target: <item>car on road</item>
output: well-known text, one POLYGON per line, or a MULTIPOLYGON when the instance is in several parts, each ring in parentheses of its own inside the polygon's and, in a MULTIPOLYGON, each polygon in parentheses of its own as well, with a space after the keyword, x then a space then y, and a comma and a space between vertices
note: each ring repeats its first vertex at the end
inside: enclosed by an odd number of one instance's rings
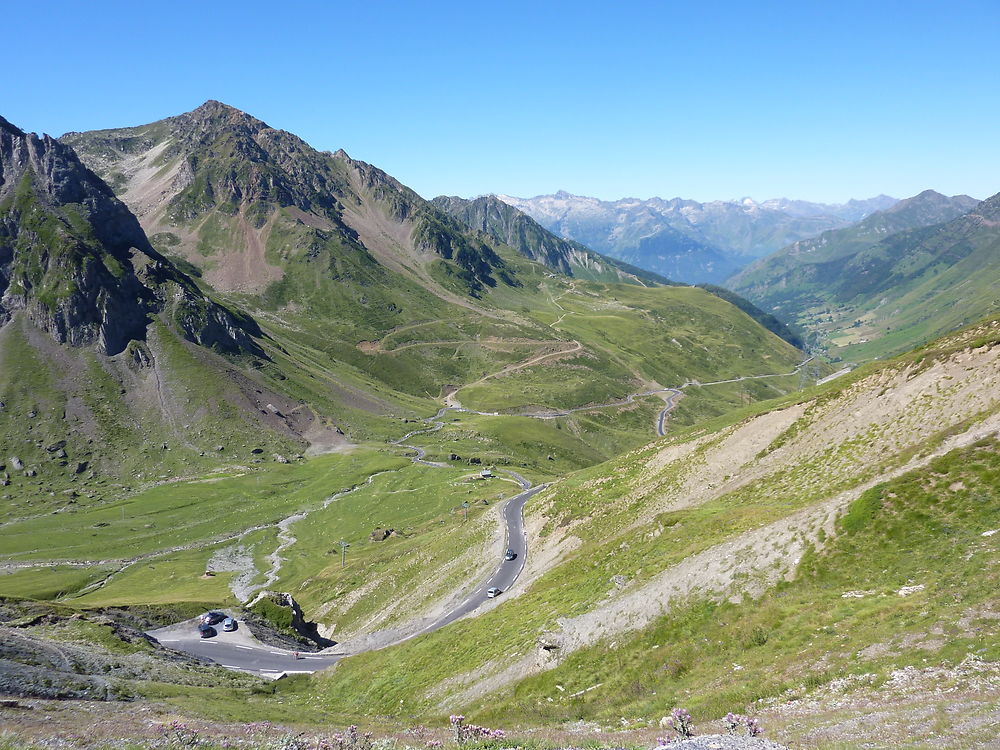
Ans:
POLYGON ((214 627, 206 623, 202 623, 199 627, 199 632, 200 638, 204 639, 213 637, 217 635, 217 632, 214 627))
POLYGON ((495 598, 502 593, 501 589, 495 587, 491 587, 486 591, 487 598, 495 598))
POLYGON ((512 549, 508 548, 505 554, 505 560, 508 561, 514 560, 518 556, 512 549))
POLYGON ((222 627, 223 631, 230 632, 237 630, 237 621, 231 617, 227 617, 222 623, 222 627))

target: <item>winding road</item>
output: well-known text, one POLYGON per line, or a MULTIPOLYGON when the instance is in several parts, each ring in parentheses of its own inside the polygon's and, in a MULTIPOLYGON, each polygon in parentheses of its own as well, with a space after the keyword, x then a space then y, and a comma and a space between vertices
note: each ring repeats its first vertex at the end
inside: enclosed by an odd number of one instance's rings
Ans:
MULTIPOLYGON (((333 647, 317 653, 300 653, 268 646, 243 629, 232 632, 219 631, 214 638, 200 639, 195 619, 151 631, 147 634, 167 646, 217 663, 227 668, 274 678, 296 673, 311 673, 331 666, 346 656, 387 647, 439 629, 481 608, 490 601, 485 592, 494 586, 504 592, 514 584, 524 568, 528 552, 522 510, 529 499, 549 486, 545 484, 533 486, 528 479, 513 470, 499 470, 516 480, 522 491, 507 501, 501 512, 506 538, 505 548, 514 551, 514 560, 501 559, 493 574, 477 585, 465 599, 422 629, 391 641, 350 651, 333 647)), ((786 377, 797 373, 814 357, 808 357, 789 373, 746 376, 704 383, 689 381, 677 388, 661 388, 634 393, 617 401, 565 410, 521 415, 544 420, 575 413, 631 404, 635 399, 660 394, 668 394, 664 408, 657 414, 656 435, 664 437, 666 420, 685 388, 709 386, 763 378, 786 377)), ((485 416, 498 416, 494 413, 468 409, 453 401, 451 405, 443 407, 434 415, 420 420, 431 426, 411 431, 392 443, 413 450, 412 462, 442 469, 449 464, 426 460, 426 449, 406 442, 417 436, 434 433, 444 427, 443 416, 449 412, 467 413, 485 416)), ((267 579, 276 580, 281 561, 280 552, 295 540, 286 537, 269 559, 272 564, 267 579)), ((305 513, 289 517, 283 529, 287 537, 291 522, 305 518, 305 513)))
POLYGON ((527 555, 527 543, 523 521, 523 509, 529 499, 549 485, 532 486, 529 480, 514 471, 504 471, 516 480, 523 491, 507 501, 502 510, 506 539, 505 549, 514 551, 514 560, 502 559, 490 577, 478 584, 464 600, 421 630, 377 646, 353 651, 340 650, 335 646, 318 653, 296 652, 267 645, 257 639, 244 628, 228 633, 217 627, 217 635, 207 639, 200 639, 195 618, 146 633, 165 646, 209 660, 229 669, 253 673, 267 678, 277 678, 287 674, 310 673, 332 666, 346 656, 387 647, 439 629, 475 611, 490 601, 485 592, 494 586, 505 592, 513 585, 523 570, 527 555))

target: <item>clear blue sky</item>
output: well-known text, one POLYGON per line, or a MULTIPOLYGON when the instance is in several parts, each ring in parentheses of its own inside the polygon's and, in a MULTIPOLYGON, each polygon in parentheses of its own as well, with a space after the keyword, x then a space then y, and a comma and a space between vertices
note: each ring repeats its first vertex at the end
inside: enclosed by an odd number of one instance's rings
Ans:
POLYGON ((700 200, 782 196, 835 202, 885 192, 902 198, 926 188, 985 197, 1000 191, 1000 1, 934 2, 543 2, 228 2, 80 2, 6 3, 2 21, 7 72, 0 93, 0 114, 25 129, 55 133, 144 123, 192 109, 208 98, 219 99, 300 136, 319 149, 343 149, 388 171, 425 196, 498 192, 527 196, 563 189, 600 198, 678 196, 700 200))

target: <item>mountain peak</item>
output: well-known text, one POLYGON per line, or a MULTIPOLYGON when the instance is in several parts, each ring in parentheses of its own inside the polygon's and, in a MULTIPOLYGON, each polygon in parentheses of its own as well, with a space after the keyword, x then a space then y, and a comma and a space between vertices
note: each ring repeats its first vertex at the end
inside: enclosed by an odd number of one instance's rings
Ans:
POLYGON ((209 100, 181 117, 189 117, 204 124, 239 125, 248 127, 255 131, 266 129, 271 129, 268 124, 239 109, 216 100, 209 100))
POLYGON ((243 111, 217 100, 209 99, 191 112, 208 114, 223 113, 230 114, 234 113, 246 115, 243 111))
POLYGON ((950 197, 931 189, 927 189, 914 196, 900 201, 893 206, 879 213, 885 214, 900 214, 915 211, 933 212, 933 216, 940 213, 939 221, 947 221, 955 218, 954 212, 962 213, 974 207, 979 202, 969 196, 959 195, 950 197))
POLYGON ((26 133, 14 125, 1 116, 0 117, 0 129, 19 137, 24 137, 26 133))

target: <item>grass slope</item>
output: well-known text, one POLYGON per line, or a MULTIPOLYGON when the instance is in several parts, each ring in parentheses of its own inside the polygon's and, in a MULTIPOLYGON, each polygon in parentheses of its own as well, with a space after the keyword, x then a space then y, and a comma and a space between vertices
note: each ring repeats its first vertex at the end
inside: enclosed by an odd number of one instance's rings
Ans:
POLYGON ((991 659, 995 624, 956 633, 954 647, 919 645, 960 616, 982 618, 995 584, 996 543, 981 534, 1000 525, 992 506, 997 491, 996 440, 992 437, 948 452, 949 439, 996 419, 996 321, 883 366, 870 368, 742 420, 709 425, 571 476, 544 495, 532 512, 538 558, 557 558, 529 575, 529 583, 496 610, 388 650, 352 658, 314 681, 328 709, 340 714, 436 715, 458 707, 484 717, 531 722, 638 714, 658 716, 680 701, 712 716, 741 708, 758 699, 808 690, 851 670, 887 671, 917 654, 943 664, 985 646, 991 659), (884 640, 892 641, 884 652, 875 647, 859 665, 857 653, 884 640), (895 593, 904 586, 924 584, 911 598, 895 593), (703 578, 702 584, 688 590, 685 575, 703 578), (869 591, 857 599, 840 595, 854 589, 869 591), (818 669, 811 666, 821 654, 828 654, 818 669), (735 594, 744 604, 726 603, 735 594))

